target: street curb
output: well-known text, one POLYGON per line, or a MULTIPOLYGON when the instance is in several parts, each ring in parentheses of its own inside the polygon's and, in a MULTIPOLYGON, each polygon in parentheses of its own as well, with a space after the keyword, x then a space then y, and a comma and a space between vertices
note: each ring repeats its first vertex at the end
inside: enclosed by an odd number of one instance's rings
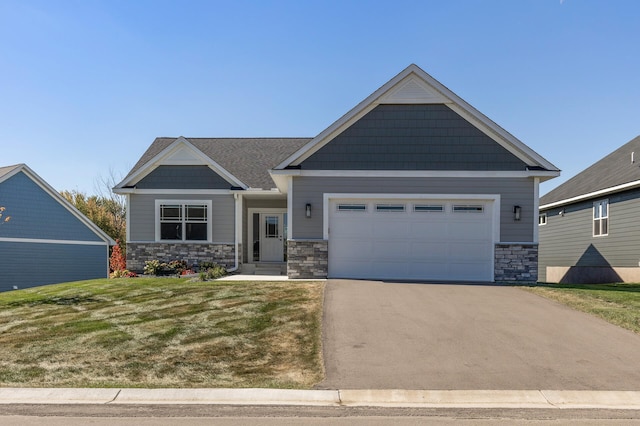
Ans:
POLYGON ((251 405, 343 406, 349 407, 468 408, 507 408, 556 409, 597 409, 640 410, 640 391, 501 390, 299 390, 252 388, 246 389, 140 389, 135 388, 113 389, 85 388, 0 388, 0 404, 111 404, 167 405, 174 404, 251 405))
POLYGON ((218 404, 241 405, 318 405, 322 406, 339 405, 339 396, 338 391, 326 390, 297 390, 252 388, 250 389, 123 389, 112 403, 117 404, 218 404))

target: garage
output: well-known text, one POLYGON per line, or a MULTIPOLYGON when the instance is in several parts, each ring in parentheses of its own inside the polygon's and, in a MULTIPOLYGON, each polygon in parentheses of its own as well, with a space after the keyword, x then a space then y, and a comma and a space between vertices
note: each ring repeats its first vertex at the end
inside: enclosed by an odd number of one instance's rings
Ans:
POLYGON ((473 196, 455 198, 416 198, 328 198, 328 223, 326 229, 329 242, 328 251, 328 275, 332 278, 388 279, 462 281, 493 281, 493 262, 496 225, 494 216, 497 200, 473 196))

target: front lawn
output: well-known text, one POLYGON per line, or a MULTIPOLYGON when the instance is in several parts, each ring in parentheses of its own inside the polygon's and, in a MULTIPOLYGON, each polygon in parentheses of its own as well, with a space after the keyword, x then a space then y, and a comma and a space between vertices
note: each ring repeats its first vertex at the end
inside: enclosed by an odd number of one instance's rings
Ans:
POLYGON ((219 282, 189 283, 181 278, 136 278, 134 279, 94 280, 0 293, 0 386, 61 387, 241 387, 309 388, 323 378, 321 350, 321 308, 324 284, 320 282, 219 282))
POLYGON ((584 284, 575 285, 567 284, 539 284, 533 286, 521 287, 527 290, 545 297, 555 300, 578 310, 598 316, 609 322, 640 334, 640 284, 594 284, 590 285, 584 284))

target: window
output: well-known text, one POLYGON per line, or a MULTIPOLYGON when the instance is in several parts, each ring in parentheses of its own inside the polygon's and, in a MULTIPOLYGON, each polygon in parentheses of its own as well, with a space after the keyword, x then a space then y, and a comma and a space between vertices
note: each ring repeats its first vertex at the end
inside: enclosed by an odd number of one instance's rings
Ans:
POLYGON ((376 207, 376 211, 381 212, 404 212, 405 210, 405 205, 403 204, 377 204, 376 207))
POLYGON ((414 205, 414 212, 443 212, 444 210, 444 206, 442 205, 414 205))
POLYGON ((337 207, 338 211, 366 211, 366 204, 339 204, 337 207))
POLYGON ((482 213, 483 211, 483 206, 481 205, 454 205, 453 208, 453 212, 456 213, 482 213))
POLYGON ((157 202, 159 217, 157 229, 156 239, 163 240, 192 241, 205 241, 210 240, 210 217, 211 203, 206 201, 199 202, 197 201, 182 202, 164 201, 157 202))
POLYGON ((608 235, 608 200, 601 200, 593 203, 593 236, 604 236, 608 235))
POLYGON ((545 213, 541 213, 543 214, 539 214, 539 226, 546 225, 547 223, 547 214, 545 213))

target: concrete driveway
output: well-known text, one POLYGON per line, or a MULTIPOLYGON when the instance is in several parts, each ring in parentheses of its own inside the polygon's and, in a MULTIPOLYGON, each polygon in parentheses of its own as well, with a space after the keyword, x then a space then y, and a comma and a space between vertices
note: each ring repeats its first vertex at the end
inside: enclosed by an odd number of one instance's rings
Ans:
POLYGON ((328 389, 390 389, 469 390, 473 389, 534 390, 640 390, 640 336, 531 293, 512 287, 488 285, 417 284, 346 280, 329 280, 326 287, 323 337, 326 378, 318 387, 328 389))

